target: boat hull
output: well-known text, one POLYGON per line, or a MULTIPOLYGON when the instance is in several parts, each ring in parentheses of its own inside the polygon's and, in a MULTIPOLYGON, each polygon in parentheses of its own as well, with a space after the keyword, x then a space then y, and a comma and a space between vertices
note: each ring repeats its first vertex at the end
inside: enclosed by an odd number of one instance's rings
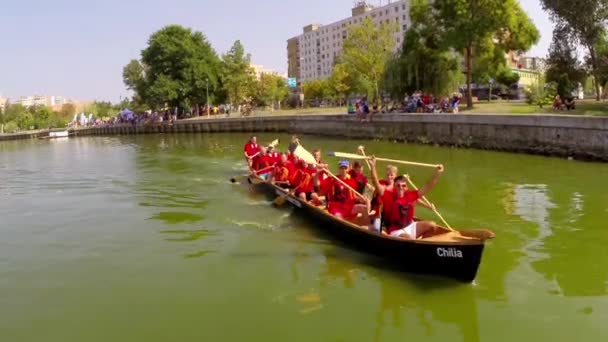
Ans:
MULTIPOLYGON (((366 229, 362 229, 328 214, 323 210, 304 202, 292 196, 288 196, 286 200, 308 218, 314 222, 313 226, 322 233, 337 238, 341 244, 365 253, 381 258, 382 266, 404 272, 447 277, 468 283, 473 281, 476 277, 484 249, 484 241, 466 241, 462 243, 446 242, 427 242, 423 240, 411 241, 390 237, 372 232, 366 229)), ((252 177, 250 181, 256 189, 274 198, 284 194, 283 190, 273 185, 252 177)))

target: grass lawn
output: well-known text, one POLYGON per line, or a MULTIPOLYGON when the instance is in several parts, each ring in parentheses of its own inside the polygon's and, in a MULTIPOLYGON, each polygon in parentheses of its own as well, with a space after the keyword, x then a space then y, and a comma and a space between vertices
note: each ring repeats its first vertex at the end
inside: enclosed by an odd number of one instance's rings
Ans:
POLYGON ((321 108, 313 108, 293 109, 277 110, 273 111, 265 110, 260 110, 256 111, 256 115, 265 115, 263 116, 272 115, 293 115, 316 114, 318 115, 323 114, 347 114, 347 107, 323 107, 321 108))
MULTIPOLYGON (((577 109, 573 111, 553 111, 549 105, 542 108, 519 101, 502 101, 482 102, 476 103, 472 110, 466 110, 466 104, 461 105, 461 113, 466 114, 532 114, 546 114, 577 115, 608 116, 608 102, 598 102, 591 99, 577 101, 577 109)), ((293 115, 320 115, 325 114, 329 115, 342 114, 347 114, 347 107, 324 107, 322 108, 315 108, 293 109, 277 110, 273 111, 258 109, 251 117, 270 116, 293 115)), ((240 117, 239 113, 233 113, 229 116, 232 118, 240 117)), ((226 118, 221 114, 216 116, 212 114, 212 118, 226 118)))
POLYGON ((474 108, 470 111, 466 109, 466 103, 461 106, 461 113, 484 114, 552 114, 577 115, 608 116, 608 102, 599 102, 589 99, 576 101, 576 110, 570 111, 555 111, 551 109, 551 106, 547 106, 541 109, 538 106, 530 105, 524 102, 493 101, 489 103, 487 102, 482 102, 476 103, 474 108))

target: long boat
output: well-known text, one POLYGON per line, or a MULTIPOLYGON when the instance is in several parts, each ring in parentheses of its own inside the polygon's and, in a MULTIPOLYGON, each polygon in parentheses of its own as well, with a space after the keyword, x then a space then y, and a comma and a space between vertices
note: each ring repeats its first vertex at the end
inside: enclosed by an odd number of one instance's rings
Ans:
POLYGON ((476 277, 481 261, 486 240, 494 238, 494 233, 487 230, 465 230, 457 231, 444 228, 447 233, 423 239, 410 240, 394 237, 372 231, 367 227, 357 225, 330 214, 324 206, 315 206, 291 194, 286 190, 255 175, 249 175, 247 180, 255 189, 275 198, 283 195, 288 203, 316 222, 315 227, 321 231, 336 237, 342 242, 358 250, 384 259, 387 266, 406 272, 452 278, 462 282, 471 283, 476 277))

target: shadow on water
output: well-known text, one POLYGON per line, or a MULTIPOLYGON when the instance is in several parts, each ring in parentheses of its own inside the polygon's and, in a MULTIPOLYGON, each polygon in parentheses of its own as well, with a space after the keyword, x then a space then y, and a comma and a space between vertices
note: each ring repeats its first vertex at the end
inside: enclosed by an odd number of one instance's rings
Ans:
POLYGON ((166 238, 165 241, 176 242, 188 242, 201 240, 210 236, 218 235, 217 234, 206 229, 201 229, 197 230, 169 230, 161 231, 161 234, 166 234, 172 236, 182 236, 180 237, 176 237, 166 238))
POLYGON ((204 220, 204 216, 196 214, 183 212, 161 212, 152 216, 150 219, 158 220, 162 221, 167 224, 176 225, 174 224, 190 223, 194 223, 199 222, 204 220))

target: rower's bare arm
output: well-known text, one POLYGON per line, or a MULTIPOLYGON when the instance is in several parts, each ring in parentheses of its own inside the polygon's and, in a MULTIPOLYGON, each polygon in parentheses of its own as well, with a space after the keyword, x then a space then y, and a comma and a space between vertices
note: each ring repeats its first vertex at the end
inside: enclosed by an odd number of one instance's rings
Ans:
POLYGON ((423 197, 427 194, 433 189, 434 189, 438 182, 440 177, 443 173, 444 169, 443 165, 438 165, 432 178, 427 182, 423 188, 419 190, 419 197, 423 197))
POLYGON ((374 183, 376 193, 377 195, 382 196, 384 193, 385 189, 380 183, 377 173, 376 161, 375 157, 372 156, 369 161, 370 168, 372 180, 373 185, 374 183))

